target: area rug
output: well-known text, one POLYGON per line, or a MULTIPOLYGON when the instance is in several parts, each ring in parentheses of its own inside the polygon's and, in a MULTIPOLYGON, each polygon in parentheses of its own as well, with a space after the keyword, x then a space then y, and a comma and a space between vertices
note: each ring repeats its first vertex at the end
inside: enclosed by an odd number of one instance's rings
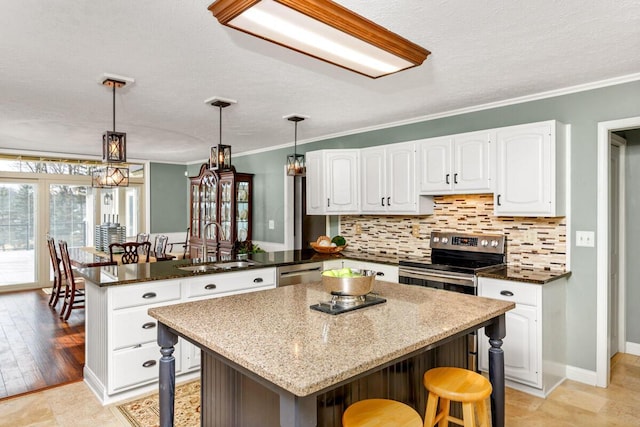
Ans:
MULTIPOLYGON (((174 425, 182 427, 192 427, 200 426, 200 381, 194 381, 176 386, 174 413, 174 425)), ((132 426, 139 427, 154 427, 159 426, 159 404, 158 393, 116 406, 121 413, 132 426)))

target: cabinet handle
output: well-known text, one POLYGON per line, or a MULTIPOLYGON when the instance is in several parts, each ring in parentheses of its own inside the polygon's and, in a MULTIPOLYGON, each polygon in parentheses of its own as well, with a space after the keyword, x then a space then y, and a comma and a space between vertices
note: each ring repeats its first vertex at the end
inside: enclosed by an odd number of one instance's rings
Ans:
POLYGON ((499 193, 497 196, 497 205, 500 206, 501 206, 501 202, 500 201, 501 196, 499 193))
POLYGON ((376 272, 376 276, 385 276, 384 272, 378 271, 380 272, 376 272))
POLYGON ((510 297, 514 296, 514 293, 510 291, 506 290, 504 290, 500 292, 501 295, 510 297))
POLYGON ((214 284, 207 284, 204 288, 204 289, 209 290, 215 289, 218 287, 214 284))
POLYGON ((385 207, 383 206, 385 206, 384 201, 384 197, 382 197, 381 200, 381 206, 385 207))
POLYGON ((155 322, 147 322, 142 325, 142 329, 151 329, 157 326, 155 322))
POLYGON ((147 299, 154 298, 158 295, 154 292, 148 292, 142 295, 143 300, 144 299, 147 299))
POLYGON ((390 206, 390 197, 387 197, 387 206, 390 206))
POLYGON ((446 184, 450 184, 450 174, 446 174, 446 179, 445 177, 446 184))
POLYGON ((454 184, 457 184, 458 183, 457 179, 458 173, 455 173, 454 176, 454 184))
POLYGON ((157 360, 148 360, 143 363, 142 366, 146 368, 155 366, 157 362, 155 361, 157 360))
POLYGON ((252 281, 255 283, 261 283, 263 282, 263 278, 259 277, 257 278, 256 278, 252 281))
POLYGON ((330 198, 327 198, 327 207, 330 207, 330 198))

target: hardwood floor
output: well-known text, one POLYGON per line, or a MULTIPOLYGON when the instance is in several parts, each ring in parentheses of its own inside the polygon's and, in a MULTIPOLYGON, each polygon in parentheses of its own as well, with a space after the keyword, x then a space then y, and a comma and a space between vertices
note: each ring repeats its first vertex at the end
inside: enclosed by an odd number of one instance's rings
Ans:
POLYGON ((49 296, 39 289, 35 290, 0 294, 0 399, 72 382, 82 380, 83 376, 85 331, 84 330, 84 309, 75 309, 66 323, 59 318, 59 311, 62 305, 60 301, 56 310, 48 306, 49 296))

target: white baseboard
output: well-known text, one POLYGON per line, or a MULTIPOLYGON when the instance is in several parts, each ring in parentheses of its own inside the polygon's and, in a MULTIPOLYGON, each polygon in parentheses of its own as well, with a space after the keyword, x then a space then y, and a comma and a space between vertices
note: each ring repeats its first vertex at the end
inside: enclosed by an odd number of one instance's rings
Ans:
POLYGON ((640 356, 640 343, 626 342, 625 345, 625 353, 637 356, 640 356))
POLYGON ((589 385, 596 386, 597 376, 595 371, 587 370, 585 369, 567 365, 566 370, 566 377, 571 380, 577 381, 589 385))
POLYGON ((258 245, 259 247, 267 252, 274 252, 283 251, 287 250, 284 243, 278 243, 259 241, 253 240, 252 243, 258 245))

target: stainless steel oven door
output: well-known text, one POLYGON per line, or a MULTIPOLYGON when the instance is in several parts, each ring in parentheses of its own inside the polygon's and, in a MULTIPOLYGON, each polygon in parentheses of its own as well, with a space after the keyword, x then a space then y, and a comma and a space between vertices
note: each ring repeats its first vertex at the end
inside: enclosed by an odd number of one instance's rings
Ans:
POLYGON ((476 295, 477 283, 475 275, 435 271, 402 266, 399 270, 399 282, 403 284, 422 286, 427 287, 447 290, 455 292, 476 295))

